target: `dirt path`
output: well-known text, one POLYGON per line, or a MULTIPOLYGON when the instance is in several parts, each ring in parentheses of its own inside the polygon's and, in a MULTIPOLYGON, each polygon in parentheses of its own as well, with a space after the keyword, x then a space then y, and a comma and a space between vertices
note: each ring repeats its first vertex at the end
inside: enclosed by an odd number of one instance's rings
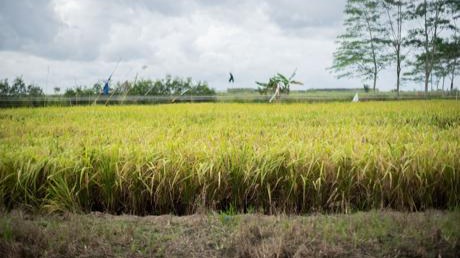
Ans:
POLYGON ((406 213, 386 211, 361 212, 350 215, 270 216, 256 214, 250 215, 232 215, 211 213, 180 217, 167 215, 142 217, 130 216, 115 216, 99 213, 83 215, 72 214, 58 215, 32 215, 19 211, 14 211, 9 213, 0 213, 0 253, 10 257, 248 257, 439 257, 454 257, 460 253, 460 212, 429 211, 421 213, 406 213))

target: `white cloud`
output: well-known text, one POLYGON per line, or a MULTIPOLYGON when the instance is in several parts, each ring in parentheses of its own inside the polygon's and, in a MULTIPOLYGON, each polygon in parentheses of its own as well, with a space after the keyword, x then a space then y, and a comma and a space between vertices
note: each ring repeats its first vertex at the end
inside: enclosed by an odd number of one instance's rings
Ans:
POLYGON ((191 77, 196 80, 207 80, 212 87, 223 90, 227 87, 227 74, 231 71, 235 74, 236 84, 232 87, 255 87, 254 80, 263 81, 276 72, 290 73, 297 67, 297 79, 306 82, 304 88, 343 87, 359 87, 360 83, 356 81, 338 81, 324 69, 331 65, 335 37, 340 29, 344 0, 315 1, 259 1, 255 0, 243 1, 230 0, 220 1, 143 1, 116 0, 112 1, 72 0, 37 1, 17 0, 10 4, 0 4, 0 27, 4 32, 0 34, 0 77, 12 77, 22 74, 26 80, 44 84, 49 92, 56 86, 69 87, 79 84, 91 85, 109 74, 121 57, 122 61, 113 80, 133 79, 136 73, 145 78, 160 78, 167 74, 191 77), (148 65, 148 69, 142 70, 142 65, 148 65), (26 10, 32 14, 26 15, 26 10))

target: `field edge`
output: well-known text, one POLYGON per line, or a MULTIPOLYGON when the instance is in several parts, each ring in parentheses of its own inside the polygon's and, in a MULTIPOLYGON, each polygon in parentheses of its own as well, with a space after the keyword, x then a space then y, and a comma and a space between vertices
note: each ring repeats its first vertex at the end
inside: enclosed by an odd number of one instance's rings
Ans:
POLYGON ((52 257, 73 256, 96 257, 108 256, 127 257, 178 257, 182 256, 215 257, 254 257, 271 256, 296 257, 324 256, 331 257, 394 256, 439 257, 455 257, 460 251, 460 225, 454 221, 460 221, 460 210, 450 211, 431 210, 423 212, 372 211, 349 214, 316 214, 303 216, 247 214, 210 213, 181 216, 166 215, 141 217, 129 215, 116 216, 103 213, 80 214, 70 213, 45 215, 28 213, 21 210, 14 210, 10 212, 0 211, 0 252, 9 257, 39 256, 52 257))

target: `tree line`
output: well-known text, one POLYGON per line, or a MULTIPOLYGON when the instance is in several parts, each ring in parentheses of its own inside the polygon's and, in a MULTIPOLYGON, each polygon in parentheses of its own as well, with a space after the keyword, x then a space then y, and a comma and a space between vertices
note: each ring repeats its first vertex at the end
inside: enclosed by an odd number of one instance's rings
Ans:
MULTIPOLYGON (((186 78, 174 77, 170 75, 166 75, 165 78, 153 80, 149 79, 134 80, 133 82, 128 81, 122 82, 117 82, 111 89, 111 94, 122 95, 149 96, 160 96, 181 95, 183 94, 197 96, 212 95, 216 95, 215 90, 209 86, 207 82, 201 81, 194 82, 190 77, 186 78)), ((85 87, 79 86, 72 88, 66 89, 63 95, 67 97, 80 96, 93 96, 101 94, 103 87, 103 83, 97 83, 90 87, 85 87)))
MULTIPOLYGON (((157 96, 180 95, 184 94, 196 96, 201 95, 201 96, 216 95, 216 91, 208 86, 207 82, 201 81, 194 82, 191 77, 185 79, 178 77, 173 77, 168 74, 165 78, 153 80, 147 79, 136 80, 133 82, 128 81, 122 82, 118 82, 111 86, 110 94, 124 95, 157 96)), ((0 97, 39 97, 45 95, 43 90, 40 86, 33 84, 26 85, 22 77, 16 77, 12 83, 9 83, 8 79, 0 80, 0 97)), ((85 96, 96 96, 102 94, 103 83, 99 82, 90 87, 84 86, 77 86, 65 89, 62 95, 66 97, 85 96)), ((54 87, 54 95, 60 95, 61 89, 60 87, 54 87)))
POLYGON ((377 82, 381 71, 386 68, 393 69, 395 78, 395 91, 399 94, 402 82, 408 81, 423 82, 425 94, 428 94, 429 86, 438 88, 441 82, 444 90, 446 80, 450 82, 450 91, 454 90, 454 79, 459 74, 460 58, 460 0, 347 0, 345 8, 344 32, 338 36, 336 42, 338 46, 333 55, 334 59, 332 65, 329 69, 339 78, 346 77, 360 78, 363 82, 371 82, 374 92, 377 87, 377 82))
POLYGON ((16 77, 12 83, 9 83, 8 79, 3 79, 5 80, 0 81, 0 97, 35 97, 44 96, 44 94, 43 90, 39 86, 32 84, 26 85, 22 77, 16 77))

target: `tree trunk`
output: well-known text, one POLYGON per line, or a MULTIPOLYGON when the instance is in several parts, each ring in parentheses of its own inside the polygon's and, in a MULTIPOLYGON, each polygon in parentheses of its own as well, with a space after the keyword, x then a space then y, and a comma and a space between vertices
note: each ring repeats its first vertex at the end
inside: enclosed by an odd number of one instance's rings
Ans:
POLYGON ((401 63, 401 53, 402 33, 403 15, 402 8, 402 4, 394 2, 388 5, 384 3, 384 8, 386 9, 386 13, 388 18, 388 22, 390 26, 391 30, 391 34, 393 42, 392 45, 394 49, 394 52, 396 56, 396 88, 397 96, 400 97, 400 85, 401 63), (396 3, 397 9, 396 16, 396 23, 397 27, 395 31, 392 15, 390 13, 391 6, 394 6, 396 3))
MULTIPOLYGON (((428 71, 428 68, 425 68, 425 73, 424 88, 426 97, 428 95, 428 91, 429 79, 430 75, 428 71)), ((424 65, 427 66, 427 65, 428 64, 424 65)))
POLYGON ((454 77, 452 77, 451 80, 450 91, 453 92, 453 87, 454 77))
POLYGON ((364 13, 366 19, 367 29, 368 29, 369 37, 371 45, 371 50, 373 62, 374 69, 373 74, 373 90, 375 94, 376 88, 377 76, 378 74, 377 59, 375 50, 374 39, 371 28, 370 24, 369 19, 366 13, 364 13))
POLYGON ((430 91, 432 94, 433 90, 433 76, 430 76, 430 91))
POLYGON ((437 76, 436 79, 436 90, 438 93, 439 89, 439 86, 441 78, 437 76))
POLYGON ((453 92, 453 87, 455 75, 455 68, 457 63, 457 59, 454 59, 454 63, 452 67, 451 76, 451 82, 450 91, 453 92))
POLYGON ((399 48, 398 46, 397 57, 397 83, 396 87, 397 85, 396 91, 397 89, 397 95, 399 98, 400 94, 400 80, 401 66, 400 53, 399 48))
POLYGON ((377 77, 377 73, 374 73, 373 80, 373 91, 375 94, 376 89, 377 77))
POLYGON ((445 79, 446 75, 444 74, 443 73, 442 82, 442 95, 444 95, 445 89, 445 79))
POLYGON ((435 14, 435 18, 433 32, 431 39, 431 42, 430 42, 428 34, 427 14, 428 10, 427 2, 426 0, 424 1, 425 9, 425 48, 426 52, 425 65, 425 92, 427 95, 428 91, 428 85, 433 68, 434 62, 434 54, 436 51, 436 46, 435 42, 437 38, 439 15, 440 10, 440 6, 436 6, 435 14), (431 44, 431 50, 429 46, 429 45, 431 44))

